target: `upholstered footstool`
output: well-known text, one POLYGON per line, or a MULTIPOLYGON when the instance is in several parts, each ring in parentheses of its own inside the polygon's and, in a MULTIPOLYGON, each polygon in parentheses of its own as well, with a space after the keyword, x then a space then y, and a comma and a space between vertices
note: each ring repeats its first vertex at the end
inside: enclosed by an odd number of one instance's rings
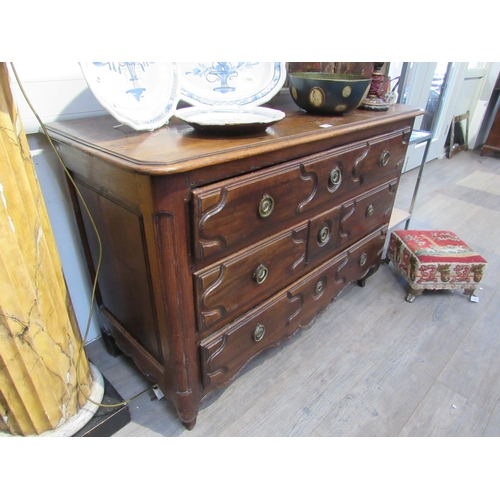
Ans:
POLYGON ((416 230, 396 230, 391 233, 387 253, 387 257, 401 273, 409 285, 406 301, 413 302, 418 295, 422 294, 423 290, 463 289, 472 301, 474 292, 481 280, 487 263, 483 258, 465 243, 453 232, 437 230, 432 231, 416 230))

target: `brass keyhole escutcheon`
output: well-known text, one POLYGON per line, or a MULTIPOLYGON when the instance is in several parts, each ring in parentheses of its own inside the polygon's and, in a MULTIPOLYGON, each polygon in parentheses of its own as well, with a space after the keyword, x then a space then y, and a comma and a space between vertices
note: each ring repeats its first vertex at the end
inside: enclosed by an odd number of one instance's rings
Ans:
POLYGON ((261 264, 259 264, 254 273, 253 277, 257 284, 261 284, 264 282, 268 275, 268 270, 265 265, 261 264))
POLYGON ((263 218, 265 218, 269 216, 272 212, 274 208, 274 200, 271 196, 266 194, 267 195, 264 195, 259 205, 259 215, 263 218))
POLYGON ((328 227, 329 226, 325 226, 321 228, 318 233, 318 240, 320 244, 322 244, 326 243, 329 239, 330 235, 330 231, 328 227))
POLYGON ((390 152, 388 151, 383 151, 380 157, 379 162, 380 166, 384 167, 388 164, 390 156, 390 152))
POLYGON ((369 205, 366 210, 366 216, 367 218, 371 217, 374 213, 374 209, 373 205, 369 205))
POLYGON ((366 253, 364 253, 360 256, 359 260, 359 264, 360 266, 364 266, 365 265, 367 261, 367 257, 366 253))
POLYGON ((321 280, 317 282, 315 286, 314 293, 315 295, 319 295, 323 290, 324 288, 324 284, 323 280, 321 280))
POLYGON ((342 181, 342 173, 339 167, 335 167, 330 173, 329 179, 330 183, 333 188, 338 188, 342 181))
POLYGON ((260 324, 258 324, 254 330, 252 336, 254 341, 257 342, 261 341, 265 334, 266 329, 265 329, 264 325, 260 324))

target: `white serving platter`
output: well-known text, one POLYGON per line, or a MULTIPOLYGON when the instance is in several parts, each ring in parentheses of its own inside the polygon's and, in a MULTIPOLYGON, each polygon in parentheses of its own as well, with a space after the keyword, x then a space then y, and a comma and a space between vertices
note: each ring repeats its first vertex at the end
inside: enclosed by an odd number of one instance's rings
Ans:
POLYGON ((79 63, 88 86, 102 107, 121 123, 139 131, 152 131, 166 124, 173 115, 179 102, 181 86, 177 64, 173 62, 89 62, 79 63))
POLYGON ((176 117, 192 126, 195 130, 214 134, 227 135, 232 135, 249 134, 261 132, 281 120, 285 117, 285 113, 281 111, 269 108, 261 107, 217 107, 190 107, 177 110, 175 114, 176 117))
POLYGON ((286 67, 284 62, 183 62, 178 64, 181 83, 181 100, 194 106, 258 106, 267 102, 277 94, 284 84, 286 77, 286 67))

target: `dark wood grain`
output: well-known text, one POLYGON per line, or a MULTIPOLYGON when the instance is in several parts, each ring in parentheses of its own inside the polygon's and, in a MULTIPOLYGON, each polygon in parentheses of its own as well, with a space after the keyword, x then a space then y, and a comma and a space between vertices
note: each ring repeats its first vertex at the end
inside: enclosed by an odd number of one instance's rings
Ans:
MULTIPOLYGON (((99 270, 97 300, 102 331, 160 388, 188 429, 194 427, 200 402, 217 387, 231 379, 264 346, 277 344, 311 321, 349 282, 363 281, 378 269, 385 234, 414 118, 422 111, 404 106, 394 106, 386 113, 359 111, 341 117, 317 117, 298 110, 284 94, 272 102, 286 112, 286 118, 265 132, 254 136, 224 138, 200 135, 175 119, 156 131, 139 133, 116 125, 109 116, 55 123, 47 127, 81 192, 97 228, 103 245, 102 264, 99 270), (257 318, 265 318, 270 325, 262 342, 249 341, 247 330, 257 318), (273 198, 274 206, 269 218, 259 215, 259 203, 266 194, 273 198), (329 224, 331 240, 321 247, 317 245, 321 224, 329 224), (255 282, 256 269, 263 264, 269 273, 262 284, 255 282), (335 168, 341 172, 342 182, 333 186, 330 174, 335 168), (227 342, 235 347, 216 353, 227 342), (374 214, 365 216, 370 205, 374 214)), ((75 208, 91 279, 96 272, 99 256, 99 244, 86 210, 71 186, 75 208)))
POLYGON ((356 141, 358 137, 367 136, 366 131, 375 128, 382 132, 394 130, 394 124, 407 122, 411 127, 414 117, 423 113, 420 109, 398 104, 383 113, 358 109, 345 115, 328 117, 309 114, 301 111, 293 102, 287 90, 275 100, 272 107, 286 112, 285 118, 261 134, 239 137, 210 137, 193 131, 191 127, 175 118, 171 119, 168 125, 151 132, 139 132, 123 127, 116 128, 119 124, 110 115, 46 124, 51 136, 120 168, 147 175, 162 175, 189 171, 235 161, 248 160, 257 156, 294 148, 302 148, 306 151, 317 152, 322 140, 333 145, 356 141), (326 128, 321 128, 325 125, 332 125, 326 128))

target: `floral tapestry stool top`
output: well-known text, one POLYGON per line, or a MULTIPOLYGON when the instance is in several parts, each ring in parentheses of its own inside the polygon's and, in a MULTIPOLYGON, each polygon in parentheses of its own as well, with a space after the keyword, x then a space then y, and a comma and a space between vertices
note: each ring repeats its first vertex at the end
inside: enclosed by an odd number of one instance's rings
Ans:
POLYGON ((458 289, 463 289, 465 294, 469 296, 471 300, 474 292, 482 278, 487 262, 460 239, 457 235, 450 231, 396 230, 391 235, 387 252, 387 257, 401 273, 409 285, 409 290, 406 299, 410 303, 425 290, 458 289))

